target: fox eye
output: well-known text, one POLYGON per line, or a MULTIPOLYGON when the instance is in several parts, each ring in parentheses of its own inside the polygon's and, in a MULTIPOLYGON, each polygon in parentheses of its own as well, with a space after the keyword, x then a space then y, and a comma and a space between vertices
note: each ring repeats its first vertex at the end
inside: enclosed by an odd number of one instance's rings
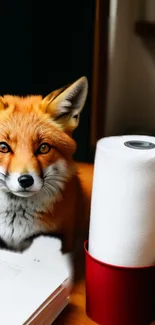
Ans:
POLYGON ((42 143, 44 144, 41 144, 37 151, 37 154, 46 154, 51 150, 51 146, 47 143, 42 143))
POLYGON ((3 142, 0 142, 0 152, 5 153, 11 152, 11 148, 10 147, 7 143, 3 142))

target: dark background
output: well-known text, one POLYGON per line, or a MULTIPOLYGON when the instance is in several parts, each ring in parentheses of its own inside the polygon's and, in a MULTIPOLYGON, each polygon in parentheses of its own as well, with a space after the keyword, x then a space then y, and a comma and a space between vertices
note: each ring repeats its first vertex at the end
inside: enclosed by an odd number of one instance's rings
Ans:
POLYGON ((93 43, 95 8, 95 1, 91 0, 61 1, 51 1, 45 0, 40 2, 31 0, 1 0, 0 5, 0 39, 1 43, 0 48, 0 95, 8 93, 17 95, 40 94, 45 95, 49 93, 53 90, 73 81, 84 75, 87 76, 90 85, 88 98, 83 112, 81 116, 80 126, 73 135, 78 143, 78 149, 75 158, 82 161, 90 161, 90 129, 89 124, 91 116, 90 102, 91 92, 92 65, 93 43))

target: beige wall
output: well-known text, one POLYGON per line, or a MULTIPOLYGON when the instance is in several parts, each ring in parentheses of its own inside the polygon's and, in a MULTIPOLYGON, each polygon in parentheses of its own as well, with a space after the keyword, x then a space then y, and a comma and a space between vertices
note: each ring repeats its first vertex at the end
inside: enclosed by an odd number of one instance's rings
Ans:
POLYGON ((138 18, 139 8, 139 0, 110 0, 118 5, 113 16, 111 7, 110 24, 110 35, 109 58, 109 86, 107 104, 106 135, 125 133, 123 132, 129 128, 138 128, 146 130, 155 130, 155 62, 143 45, 140 39, 134 33, 134 21, 138 18))

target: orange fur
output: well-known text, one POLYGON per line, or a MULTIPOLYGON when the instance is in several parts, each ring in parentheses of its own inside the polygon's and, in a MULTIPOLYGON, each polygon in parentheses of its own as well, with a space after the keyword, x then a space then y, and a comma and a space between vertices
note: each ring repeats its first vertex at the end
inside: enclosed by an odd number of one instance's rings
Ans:
MULTIPOLYGON (((71 116, 70 112, 68 116, 60 116, 60 121, 55 119, 60 103, 65 100, 61 93, 59 100, 59 90, 55 94, 51 95, 44 99, 40 96, 29 96, 24 98, 20 97, 7 95, 0 98, 0 142, 5 142, 11 147, 11 152, 5 154, 0 152, 0 166, 10 174, 16 172, 23 174, 34 171, 40 178, 44 169, 62 159, 65 163, 70 174, 63 191, 61 200, 57 200, 46 212, 39 212, 37 217, 40 223, 42 223, 48 232, 61 233, 63 237, 63 247, 64 251, 69 251, 73 249, 76 232, 88 230, 90 206, 93 171, 93 166, 88 164, 76 164, 73 160, 72 156, 76 149, 76 144, 72 138, 72 132, 79 120, 71 116), (35 154, 39 145, 46 142, 53 148, 46 155, 37 155, 35 154)), ((65 90, 64 97, 67 94, 65 90)))
POLYGON ((46 223, 49 230, 57 231, 63 234, 63 245, 64 243, 63 251, 72 251, 75 241, 77 235, 83 233, 86 239, 89 225, 89 220, 90 206, 92 185, 93 171, 93 165, 86 164, 82 164, 78 163, 75 175, 73 175, 72 179, 67 183, 63 195, 63 200, 57 202, 55 203, 52 218, 49 217, 49 214, 45 214, 42 220, 46 223))

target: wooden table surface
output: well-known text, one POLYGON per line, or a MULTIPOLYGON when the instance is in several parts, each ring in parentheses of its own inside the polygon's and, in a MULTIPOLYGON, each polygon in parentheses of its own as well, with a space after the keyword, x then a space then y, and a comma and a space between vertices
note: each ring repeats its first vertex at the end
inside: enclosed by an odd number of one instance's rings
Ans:
POLYGON ((77 255, 75 261, 75 266, 74 264, 75 272, 75 283, 71 297, 70 303, 69 304, 60 315, 56 320, 53 325, 93 325, 97 324, 93 322, 87 317, 85 310, 85 287, 84 272, 85 274, 84 266, 85 264, 84 251, 82 248, 77 255))
POLYGON ((72 294, 70 303, 64 310, 54 323, 53 325, 93 325, 97 323, 92 322, 87 316, 85 312, 85 284, 84 280, 80 280, 75 286, 74 290, 72 294))

